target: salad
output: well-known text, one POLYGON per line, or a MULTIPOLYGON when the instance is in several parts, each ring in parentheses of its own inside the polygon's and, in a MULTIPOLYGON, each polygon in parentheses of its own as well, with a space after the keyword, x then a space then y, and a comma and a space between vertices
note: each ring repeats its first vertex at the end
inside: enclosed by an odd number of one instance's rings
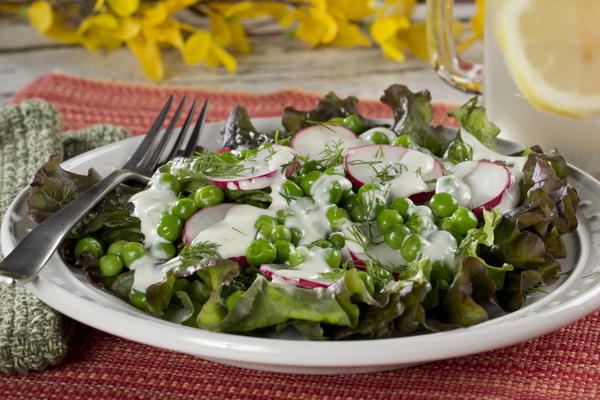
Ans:
MULTIPOLYGON (((309 339, 379 338, 466 327, 523 307, 528 293, 557 281, 562 271, 558 259, 567 255, 561 237, 577 228, 578 193, 567 182, 567 164, 556 150, 545 154, 537 145, 511 157, 498 152, 496 140, 500 130, 487 119, 476 98, 449 113, 461 125, 457 131, 433 125, 429 91, 414 93, 402 85, 391 85, 380 99, 394 111, 394 122, 385 126, 359 114, 356 97, 341 98, 330 92, 310 111, 285 108, 281 130, 258 132, 242 106, 234 107, 223 129, 221 149, 214 151, 202 149, 192 158, 177 158, 160 167, 145 188, 121 185, 76 226, 60 251, 66 263, 84 270, 90 280, 142 310, 172 322, 214 331, 267 336, 293 328, 309 339)), ((93 170, 84 176, 62 170, 55 156, 37 172, 28 197, 28 213, 38 223, 101 179, 93 170)))

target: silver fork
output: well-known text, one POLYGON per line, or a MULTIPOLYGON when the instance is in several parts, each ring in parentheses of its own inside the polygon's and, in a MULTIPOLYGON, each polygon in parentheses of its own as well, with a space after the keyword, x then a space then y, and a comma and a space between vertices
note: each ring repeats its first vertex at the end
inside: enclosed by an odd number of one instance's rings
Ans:
MULTIPOLYGON (((32 230, 0 264, 0 279, 9 283, 26 283, 34 279, 56 250, 75 224, 119 184, 126 180, 135 180, 146 184, 154 171, 162 164, 174 157, 184 142, 196 108, 195 99, 179 133, 174 140, 171 136, 186 101, 184 96, 166 130, 161 135, 161 130, 173 101, 173 96, 171 96, 141 143, 123 168, 115 170, 80 196, 67 204, 32 230)), ((209 102, 205 101, 194 127, 186 141, 181 156, 186 157, 193 155, 209 102)))

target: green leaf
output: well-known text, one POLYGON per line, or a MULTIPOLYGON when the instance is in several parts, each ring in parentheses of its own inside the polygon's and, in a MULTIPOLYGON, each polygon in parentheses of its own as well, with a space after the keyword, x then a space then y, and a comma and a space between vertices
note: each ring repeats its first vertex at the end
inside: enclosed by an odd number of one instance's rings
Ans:
POLYGON ((357 115, 360 119, 362 124, 366 130, 371 126, 368 120, 361 116, 358 110, 358 100, 355 96, 350 96, 344 99, 340 98, 333 92, 329 92, 326 96, 319 101, 313 110, 305 111, 298 110, 292 107, 285 107, 282 117, 282 124, 288 132, 294 132, 312 125, 316 122, 326 122, 335 117, 345 117, 349 115, 357 115))
POLYGON ((467 257, 463 261, 441 305, 442 317, 442 321, 448 323, 465 327, 488 320, 488 314, 482 305, 486 303, 494 303, 495 299, 494 294, 495 290, 495 286, 493 282, 485 273, 485 266, 478 258, 472 257, 467 257))
POLYGON ((491 150, 498 151, 496 140, 500 130, 498 127, 488 120, 484 108, 477 106, 478 101, 478 97, 472 97, 467 103, 456 109, 449 111, 448 115, 456 119, 460 122, 462 128, 473 135, 476 138, 485 146, 491 150))
POLYGON ((236 106, 230 113, 221 134, 222 138, 222 147, 227 147, 231 149, 236 149, 241 146, 251 148, 256 148, 265 143, 273 143, 277 140, 279 143, 289 135, 278 131, 276 132, 262 133, 257 130, 252 123, 246 109, 242 106, 236 106))
POLYGON ((232 332, 248 332, 280 324, 290 320, 312 321, 344 326, 350 326, 350 320, 343 308, 339 305, 333 292, 328 290, 299 288, 294 286, 267 281, 267 279, 259 275, 249 289, 241 296, 230 313, 225 316, 221 321, 214 323, 200 323, 201 327, 210 330, 232 332))
POLYGON ((405 85, 394 84, 387 88, 380 100, 391 108, 394 114, 394 125, 392 129, 399 135, 409 135, 413 137, 418 145, 426 148, 436 155, 441 157, 447 150, 451 140, 450 134, 441 126, 435 127, 430 126, 433 116, 430 91, 425 90, 417 93, 411 92, 405 85))

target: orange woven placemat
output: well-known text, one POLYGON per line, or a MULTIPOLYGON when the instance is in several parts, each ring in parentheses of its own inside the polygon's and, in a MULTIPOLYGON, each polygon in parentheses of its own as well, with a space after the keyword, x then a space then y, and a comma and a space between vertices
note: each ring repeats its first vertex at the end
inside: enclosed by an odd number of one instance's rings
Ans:
MULTIPOLYGON (((376 374, 328 376, 289 375, 241 369, 217 364, 187 355, 143 345, 110 335, 86 326, 79 325, 64 364, 49 371, 28 375, 0 376, 0 399, 96 399, 207 399, 211 398, 252 399, 555 399, 600 399, 600 310, 591 315, 555 332, 521 344, 477 355, 436 362, 412 368, 376 374)), ((24 88, 12 98, 15 103, 27 98, 41 98, 53 102, 61 113, 65 129, 81 128, 95 123, 106 122, 123 125, 136 133, 142 133, 151 123, 168 94, 187 95, 209 100, 211 105, 208 120, 223 120, 230 108, 237 104, 245 104, 252 116, 277 116, 287 104, 309 109, 320 95, 296 90, 287 90, 262 95, 185 88, 159 87, 87 80, 70 76, 54 74, 41 77, 24 88)), ((382 117, 390 116, 386 106, 373 101, 361 102, 361 109, 366 115, 382 117)), ((448 106, 437 104, 436 109, 436 122, 443 122, 448 106)))

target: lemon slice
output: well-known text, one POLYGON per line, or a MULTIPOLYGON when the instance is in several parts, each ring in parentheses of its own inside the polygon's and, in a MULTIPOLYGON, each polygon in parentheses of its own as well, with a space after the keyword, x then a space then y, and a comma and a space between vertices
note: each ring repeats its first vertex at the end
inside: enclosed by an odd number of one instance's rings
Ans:
POLYGON ((537 108, 563 115, 580 118, 600 114, 600 0, 502 0, 497 11, 497 31, 506 62, 517 84, 527 99, 537 108))

